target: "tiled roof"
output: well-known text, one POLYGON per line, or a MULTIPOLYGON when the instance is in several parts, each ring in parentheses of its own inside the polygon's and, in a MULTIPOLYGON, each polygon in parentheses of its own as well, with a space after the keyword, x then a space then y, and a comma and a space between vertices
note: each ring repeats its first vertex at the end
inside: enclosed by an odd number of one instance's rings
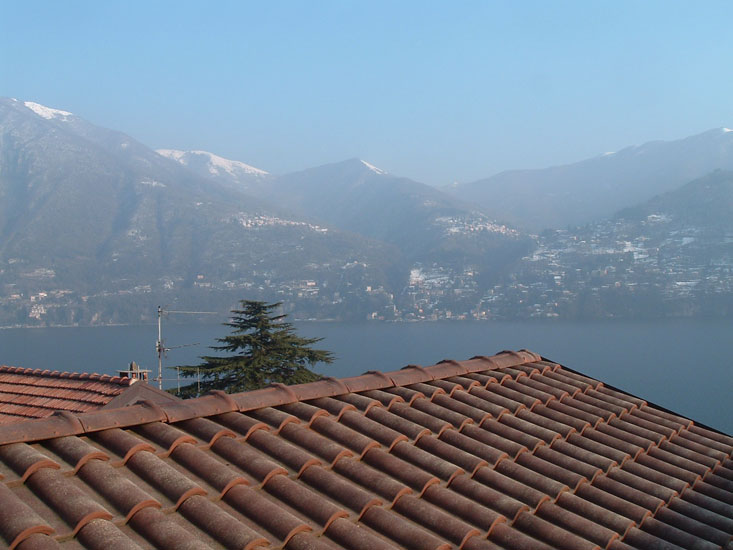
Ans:
POLYGON ((83 373, 75 373, 5 366, 0 366, 0 424, 33 418, 42 418, 52 415, 55 411, 60 410, 78 413, 94 410, 104 406, 126 390, 136 379, 130 378, 113 377, 106 375, 83 373))
POLYGON ((10 548, 138 548, 195 549, 200 548, 375 549, 545 550, 550 549, 729 549, 733 547, 733 439, 528 352, 521 351, 405 369, 287 387, 280 385, 236 395, 216 393, 193 400, 156 404, 151 402, 75 415, 66 413, 44 419, 0 426, 0 536, 10 548))

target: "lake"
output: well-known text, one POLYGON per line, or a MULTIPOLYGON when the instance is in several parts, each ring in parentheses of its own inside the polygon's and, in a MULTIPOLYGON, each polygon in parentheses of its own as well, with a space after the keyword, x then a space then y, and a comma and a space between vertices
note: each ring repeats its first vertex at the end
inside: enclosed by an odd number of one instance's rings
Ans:
MULTIPOLYGON (((677 321, 623 322, 617 321, 584 323, 549 321, 507 323, 500 322, 354 323, 295 322, 299 335, 325 338, 317 347, 332 351, 338 359, 331 365, 318 368, 323 374, 341 377, 357 375, 369 370, 395 370, 409 364, 431 365, 445 358, 461 360, 476 355, 490 355, 505 349, 527 348, 543 356, 729 434, 733 434, 733 354, 731 350, 733 327, 728 320, 681 320, 677 321)), ((121 326, 117 327, 23 329, 0 330, 0 364, 57 370, 84 371, 113 374, 134 359, 144 368, 157 369, 155 346, 157 326, 121 326)), ((220 325, 180 325, 164 322, 163 329, 164 342, 170 349, 164 365, 197 364, 199 356, 211 352, 206 347, 215 344, 214 338, 228 334, 228 328, 220 325)), ((175 370, 166 370, 166 387, 175 386, 175 370)))

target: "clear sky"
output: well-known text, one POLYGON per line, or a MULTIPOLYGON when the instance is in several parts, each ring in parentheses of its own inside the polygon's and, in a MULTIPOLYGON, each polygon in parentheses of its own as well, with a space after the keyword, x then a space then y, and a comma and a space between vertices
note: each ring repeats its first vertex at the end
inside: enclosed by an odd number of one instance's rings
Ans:
POLYGON ((654 139, 677 139, 719 126, 733 126, 733 1, 488 1, 369 0, 265 1, 23 1, 0 0, 0 94, 74 112, 95 124, 118 129, 155 148, 205 149, 279 174, 357 156, 391 172, 435 185, 476 180, 510 168, 530 168, 570 162, 654 139))

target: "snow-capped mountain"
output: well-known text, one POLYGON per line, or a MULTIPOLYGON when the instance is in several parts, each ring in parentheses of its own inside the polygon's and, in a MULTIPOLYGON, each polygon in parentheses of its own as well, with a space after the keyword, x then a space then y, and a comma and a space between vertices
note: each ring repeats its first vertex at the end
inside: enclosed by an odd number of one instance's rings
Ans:
MULTIPOLYGON (((181 164, 159 154, 121 132, 98 127, 68 112, 34 103, 0 98, 0 325, 33 323, 84 324, 137 321, 156 304, 175 300, 194 309, 228 308, 245 294, 294 288, 301 279, 328 279, 337 293, 340 284, 361 288, 386 278, 381 274, 390 266, 394 248, 306 220, 243 192, 202 177, 181 164), (345 276, 340 267, 355 260, 369 267, 362 273, 345 276)), ((219 162, 217 169, 237 171, 240 165, 219 162)))
POLYGON ((73 116, 73 114, 67 111, 51 108, 45 106, 34 102, 27 101, 23 103, 25 107, 31 110, 39 116, 48 120, 57 119, 66 120, 68 116, 73 116))
POLYGON ((222 184, 241 190, 248 190, 268 180, 271 176, 268 172, 240 161, 228 159, 206 151, 198 150, 184 151, 172 149, 157 149, 157 154, 177 162, 203 177, 215 180, 222 184))

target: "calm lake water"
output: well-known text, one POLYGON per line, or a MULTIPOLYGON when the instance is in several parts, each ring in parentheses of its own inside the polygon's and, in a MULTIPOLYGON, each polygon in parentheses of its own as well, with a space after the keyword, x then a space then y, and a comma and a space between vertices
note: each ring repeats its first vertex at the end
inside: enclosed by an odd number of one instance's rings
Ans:
MULTIPOLYGON (((300 335, 325 338, 318 347, 332 351, 338 357, 333 364, 316 369, 325 374, 339 377, 357 375, 369 370, 392 371, 408 364, 430 365, 446 358, 462 360, 475 355, 490 355, 505 349, 529 349, 550 359, 729 434, 733 434, 733 324, 725 321, 685 321, 662 322, 599 322, 585 323, 549 322, 500 323, 488 322, 402 323, 331 323, 311 322, 295 323, 300 335)), ((0 364, 57 370, 86 371, 114 374, 134 359, 144 368, 157 369, 155 346, 156 326, 121 327, 26 329, 0 330, 0 364)), ((186 346, 169 351, 164 365, 197 364, 199 356, 211 352, 206 347, 215 344, 214 338, 228 334, 228 328, 220 325, 176 325, 168 323, 163 326, 164 341, 167 347, 186 346)), ((175 385, 175 371, 166 370, 167 386, 175 385)))

